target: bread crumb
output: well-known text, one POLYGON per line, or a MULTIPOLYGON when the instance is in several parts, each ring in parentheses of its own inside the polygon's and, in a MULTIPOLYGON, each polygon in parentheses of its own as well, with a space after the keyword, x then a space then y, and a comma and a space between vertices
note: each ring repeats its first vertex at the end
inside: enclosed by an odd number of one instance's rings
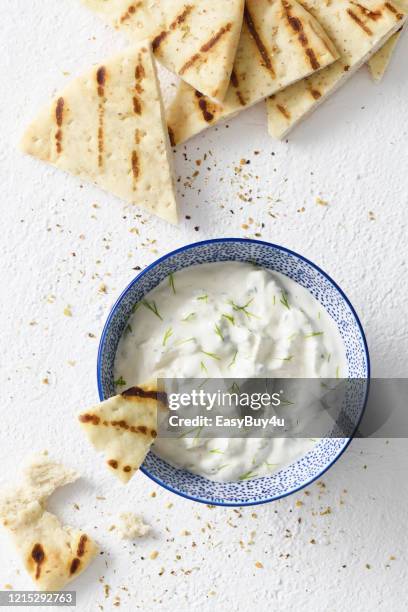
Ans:
POLYGON ((121 538, 126 539, 133 540, 137 538, 142 537, 146 535, 150 532, 150 526, 144 523, 142 518, 130 512, 122 513, 119 517, 120 522, 118 530, 121 538))
POLYGON ((153 560, 157 559, 158 555, 159 557, 159 552, 157 551, 153 551, 150 555, 150 559, 153 560))

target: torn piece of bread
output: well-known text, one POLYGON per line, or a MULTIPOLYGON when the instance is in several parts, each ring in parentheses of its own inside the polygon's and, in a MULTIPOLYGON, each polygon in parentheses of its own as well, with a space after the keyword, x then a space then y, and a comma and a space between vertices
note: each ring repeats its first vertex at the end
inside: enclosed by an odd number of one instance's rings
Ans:
POLYGON ((150 44, 141 44, 114 57, 94 68, 68 85, 30 126, 23 137, 22 146, 23 151, 68 172, 94 183, 103 189, 172 223, 177 223, 177 208, 171 166, 171 156, 167 128, 164 119, 161 96, 150 44))
POLYGON ((62 526, 57 517, 45 510, 45 505, 48 498, 57 488, 73 482, 79 477, 76 473, 44 457, 40 457, 32 462, 25 471, 23 481, 18 487, 3 494, 0 500, 0 521, 10 534, 27 571, 39 590, 59 590, 85 570, 97 552, 97 546, 86 533, 67 526, 62 526))
POLYGON ((241 37, 232 73, 231 82, 224 100, 220 105, 185 83, 181 84, 173 101, 167 110, 167 121, 171 140, 174 145, 183 142, 223 119, 229 118, 291 84, 333 63, 339 56, 334 46, 316 19, 311 15, 296 0, 247 0, 241 37))
POLYGON ((131 43, 146 39, 151 40, 155 56, 165 67, 196 89, 213 98, 222 101, 228 87, 242 27, 244 0, 188 0, 81 0, 84 4, 112 26, 125 33, 131 43))
POLYGON ((81 425, 95 449, 105 453, 107 466, 122 482, 127 483, 142 464, 157 435, 158 421, 158 411, 163 405, 163 397, 153 385, 145 385, 138 387, 133 387, 120 394, 105 401, 80 414, 78 418, 81 425))
POLYGON ((365 0, 361 2, 355 2, 351 0, 332 0, 326 3, 319 0, 302 0, 303 4, 322 25, 340 52, 341 58, 334 64, 270 97, 267 101, 269 133, 275 138, 282 139, 299 123, 315 110, 318 106, 334 92, 382 46, 402 26, 406 19, 406 15, 400 11, 399 7, 391 2, 380 2, 376 0, 365 0))
POLYGON ((120 521, 119 528, 119 533, 122 539, 126 539, 133 540, 137 538, 141 538, 149 533, 151 529, 149 525, 145 524, 140 516, 138 516, 131 512, 122 513, 119 517, 120 521))

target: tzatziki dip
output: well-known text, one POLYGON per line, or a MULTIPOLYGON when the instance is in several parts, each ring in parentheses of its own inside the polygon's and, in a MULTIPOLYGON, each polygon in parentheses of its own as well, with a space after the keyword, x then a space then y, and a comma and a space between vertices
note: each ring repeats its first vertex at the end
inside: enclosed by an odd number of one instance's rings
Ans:
MULTIPOLYGON (((326 378, 346 377, 348 373, 344 344, 333 320, 311 293, 287 276, 249 263, 235 262, 221 262, 188 267, 167 277, 136 306, 119 344, 114 365, 115 382, 118 392, 146 381, 162 378, 235 378, 239 379, 326 378)), ((193 437, 158 437, 153 448, 154 453, 176 467, 181 467, 215 481, 236 481, 268 475, 304 455, 316 445, 316 440, 307 438, 257 438, 244 436, 239 438, 201 438, 199 433, 193 437)))

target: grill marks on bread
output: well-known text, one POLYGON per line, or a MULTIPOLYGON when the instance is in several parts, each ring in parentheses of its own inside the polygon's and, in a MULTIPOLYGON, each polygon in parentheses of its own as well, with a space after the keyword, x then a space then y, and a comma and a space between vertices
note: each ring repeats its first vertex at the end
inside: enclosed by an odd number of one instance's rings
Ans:
POLYGON ((98 105, 98 119, 99 123, 98 128, 98 166, 102 169, 104 165, 104 138, 105 106, 106 99, 105 96, 105 89, 107 73, 105 66, 101 66, 96 73, 97 91, 99 100, 98 105))

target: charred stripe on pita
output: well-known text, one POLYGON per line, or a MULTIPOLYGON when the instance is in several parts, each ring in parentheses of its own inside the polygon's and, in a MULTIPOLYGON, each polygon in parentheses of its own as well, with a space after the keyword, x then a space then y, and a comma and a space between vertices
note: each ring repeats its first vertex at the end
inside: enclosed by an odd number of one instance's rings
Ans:
POLYGON ((88 540, 88 538, 86 534, 83 534, 80 538, 77 549, 77 555, 78 557, 82 557, 85 554, 86 544, 88 540))
POLYGON ((72 561, 71 565, 70 566, 70 574, 71 576, 76 573, 80 566, 81 562, 79 558, 75 557, 72 561))
POLYGON ((257 47, 262 59, 265 66, 271 73, 274 79, 276 78, 276 74, 274 69, 272 65, 271 59, 267 49, 264 44, 257 30, 252 17, 247 7, 245 5, 244 15, 244 19, 250 33, 257 47))
POLYGON ((96 75, 96 79, 98 87, 97 90, 99 99, 98 110, 99 123, 98 132, 98 165, 101 169, 103 167, 104 155, 104 125, 105 103, 105 89, 107 72, 105 67, 101 66, 97 71, 96 75))
POLYGON ((137 3, 130 5, 127 10, 121 17, 119 21, 120 25, 124 23, 132 17, 134 16, 138 9, 142 7, 143 3, 141 2, 137 2, 137 3))
POLYGON ((322 94, 316 89, 311 88, 310 90, 309 88, 310 93, 315 100, 317 100, 321 98, 322 94))
POLYGON ((100 418, 96 415, 87 413, 79 416, 79 421, 82 423, 90 423, 96 426, 100 424, 100 418))
POLYGON ((133 150, 132 152, 131 159, 131 164, 134 183, 134 188, 136 188, 136 183, 140 175, 140 163, 139 156, 137 152, 138 151, 133 150))
POLYGON ((279 104, 277 104, 277 108, 282 115, 288 120, 290 120, 291 116, 288 110, 283 106, 279 104))
POLYGON ((193 66, 196 62, 202 58, 202 54, 208 53, 219 41, 224 35, 230 31, 232 27, 232 23, 229 23, 221 27, 219 31, 215 34, 205 43, 201 46, 199 52, 194 54, 181 68, 179 71, 180 75, 184 74, 187 70, 193 66))
POLYGON ((373 11, 360 4, 359 2, 352 1, 351 4, 352 4, 360 9, 363 14, 369 18, 375 21, 382 18, 382 11, 378 10, 373 11))
POLYGON ((284 1, 282 2, 289 24, 294 31, 294 32, 298 34, 298 39, 300 43, 305 49, 305 53, 308 58, 310 63, 313 70, 317 70, 320 68, 320 64, 316 57, 314 50, 308 46, 309 44, 308 38, 305 32, 302 21, 298 17, 294 17, 290 12, 291 6, 288 2, 284 1))
POLYGON ((65 101, 63 97, 59 97, 57 101, 55 110, 55 114, 57 129, 55 136, 57 153, 60 154, 62 151, 62 143, 63 135, 62 128, 64 117, 64 111, 65 101))
POLYGON ((190 5, 186 5, 184 9, 175 19, 169 26, 168 30, 164 30, 158 35, 153 39, 152 44, 153 51, 156 52, 159 48, 161 44, 167 37, 171 31, 173 31, 186 20, 189 14, 190 14, 194 7, 190 5))
POLYGON ((236 94, 239 101, 242 106, 245 106, 246 104, 245 100, 240 90, 239 89, 239 81, 236 72, 233 70, 231 74, 231 83, 236 90, 236 94))
POLYGON ((176 142, 175 135, 173 130, 169 125, 168 127, 168 132, 171 146, 176 146, 176 142))
POLYGON ((196 90, 195 92, 195 96, 198 101, 198 105, 201 111, 206 122, 211 123, 214 119, 214 115, 208 108, 209 100, 200 92, 196 90))
POLYGON ((155 400, 163 402, 167 402, 167 393, 160 392, 153 390, 146 390, 137 386, 135 386, 128 389, 121 394, 125 399, 128 398, 136 397, 155 400))
POLYGON ((374 34, 373 33, 369 27, 364 23, 360 17, 349 8, 347 11, 348 15, 356 22, 367 35, 371 36, 374 34))
POLYGON ((33 548, 31 553, 31 557, 34 561, 36 565, 36 569, 35 578, 37 580, 40 578, 41 574, 41 567, 45 560, 45 552, 41 544, 37 543, 36 543, 33 548))
POLYGON ((403 18, 403 14, 402 14, 397 10, 395 6, 388 2, 385 2, 384 6, 391 12, 396 15, 397 19, 399 19, 399 20, 403 18))

